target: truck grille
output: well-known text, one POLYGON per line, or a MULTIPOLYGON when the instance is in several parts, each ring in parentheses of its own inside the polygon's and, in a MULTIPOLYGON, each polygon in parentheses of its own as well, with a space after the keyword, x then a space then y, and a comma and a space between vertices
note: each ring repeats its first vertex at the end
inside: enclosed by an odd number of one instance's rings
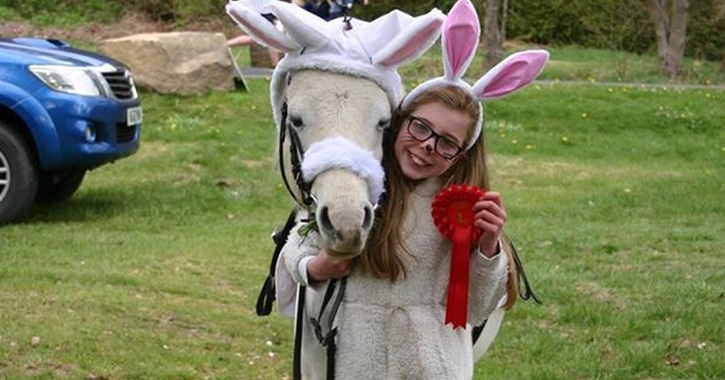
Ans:
POLYGON ((118 99, 132 99, 135 95, 135 90, 131 74, 126 70, 121 71, 109 72, 102 73, 104 78, 105 78, 114 95, 118 99))
POLYGON ((128 126, 124 123, 116 123, 116 143, 122 143, 127 142, 133 140, 136 134, 136 126, 128 126))

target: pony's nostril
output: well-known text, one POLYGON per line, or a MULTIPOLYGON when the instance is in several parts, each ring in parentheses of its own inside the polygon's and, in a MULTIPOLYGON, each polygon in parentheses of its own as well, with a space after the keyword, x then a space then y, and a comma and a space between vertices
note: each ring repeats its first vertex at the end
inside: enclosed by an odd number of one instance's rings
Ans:
POLYGON ((334 229, 334 228, 331 221, 329 217, 329 210, 327 206, 323 206, 320 210, 319 217, 319 222, 324 230, 331 231, 334 229))
POLYGON ((371 227, 373 219, 373 215, 372 208, 369 206, 365 206, 364 209, 364 216, 363 223, 362 225, 363 229, 368 229, 371 227))

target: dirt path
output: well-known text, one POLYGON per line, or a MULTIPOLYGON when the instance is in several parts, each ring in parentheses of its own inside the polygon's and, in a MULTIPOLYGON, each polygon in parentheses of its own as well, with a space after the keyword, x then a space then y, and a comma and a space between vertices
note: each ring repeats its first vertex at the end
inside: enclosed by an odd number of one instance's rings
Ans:
POLYGON ((137 14, 127 14, 118 22, 109 24, 99 23, 85 24, 72 29, 66 29, 52 26, 38 27, 25 22, 10 21, 0 23, 0 37, 10 38, 15 37, 38 37, 60 39, 65 40, 90 42, 94 43, 104 39, 117 38, 140 33, 163 32, 180 30, 191 31, 221 32, 230 38, 240 33, 238 27, 225 17, 217 19, 191 23, 182 25, 160 23, 148 20, 137 14))

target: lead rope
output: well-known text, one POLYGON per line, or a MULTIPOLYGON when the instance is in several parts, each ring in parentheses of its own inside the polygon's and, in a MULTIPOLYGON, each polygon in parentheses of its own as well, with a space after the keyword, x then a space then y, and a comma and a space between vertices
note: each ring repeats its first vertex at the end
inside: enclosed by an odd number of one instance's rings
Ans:
POLYGON ((542 304, 542 302, 536 295, 531 287, 527 277, 524 270, 523 265, 517 251, 512 241, 511 246, 518 277, 519 284, 523 281, 524 287, 523 289, 519 286, 519 295, 522 300, 526 300, 533 299, 537 304, 542 304))

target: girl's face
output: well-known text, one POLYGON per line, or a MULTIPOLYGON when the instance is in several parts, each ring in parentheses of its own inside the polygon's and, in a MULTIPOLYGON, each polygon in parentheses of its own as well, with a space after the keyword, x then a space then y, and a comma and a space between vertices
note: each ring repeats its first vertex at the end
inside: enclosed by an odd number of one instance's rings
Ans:
POLYGON ((472 124, 471 117, 462 111, 453 109, 441 103, 434 102, 421 105, 411 113, 411 117, 404 120, 394 145, 394 153, 404 175, 410 180, 422 180, 439 176, 456 163, 462 153, 455 155, 452 159, 448 159, 441 155, 455 151, 453 144, 462 152, 468 130, 472 124), (426 132, 430 137, 423 141, 418 140, 426 138, 426 132))

